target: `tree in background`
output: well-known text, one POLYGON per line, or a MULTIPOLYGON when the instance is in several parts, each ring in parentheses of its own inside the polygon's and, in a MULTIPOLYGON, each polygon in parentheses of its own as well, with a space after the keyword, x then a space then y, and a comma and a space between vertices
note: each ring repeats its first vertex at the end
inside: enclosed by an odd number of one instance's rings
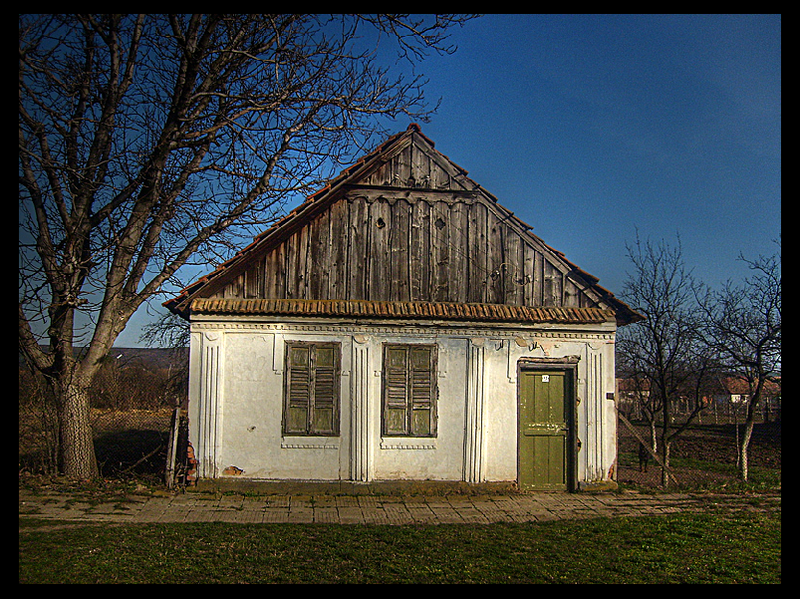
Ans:
POLYGON ((703 398, 707 393, 707 386, 716 370, 717 362, 713 353, 699 335, 702 314, 694 297, 694 282, 684 263, 679 238, 675 248, 662 241, 657 246, 648 241, 643 243, 637 238, 635 243, 626 248, 633 267, 625 282, 622 297, 633 309, 646 317, 644 321, 622 328, 618 333, 617 347, 621 373, 638 383, 639 390, 648 389, 643 413, 649 422, 651 433, 651 451, 659 451, 662 468, 662 485, 667 487, 669 479, 670 450, 674 441, 706 406, 703 398), (686 418, 678 423, 674 422, 675 410, 681 400, 691 402, 691 408, 686 418))
POLYGON ((286 199, 313 190, 381 130, 380 117, 406 116, 425 121, 431 110, 423 96, 424 81, 379 65, 377 41, 392 44, 411 64, 432 51, 449 54, 448 32, 471 16, 432 15, 416 18, 405 15, 81 15, 19 15, 19 344, 28 362, 46 377, 57 398, 61 471, 67 476, 86 479, 98 476, 90 425, 88 389, 114 341, 136 310, 169 283, 182 287, 178 272, 184 265, 216 263, 231 256, 215 253, 238 247, 237 238, 280 218, 286 199), (79 344, 89 348, 79 358, 73 350, 79 344))
POLYGON ((781 267, 780 244, 778 239, 778 250, 772 256, 760 256, 754 259, 739 258, 748 265, 752 274, 739 284, 728 282, 718 291, 702 288, 697 295, 704 314, 702 330, 706 343, 717 355, 729 372, 746 381, 749 392, 744 430, 739 443, 737 460, 742 481, 748 481, 748 450, 758 408, 767 392, 769 378, 780 374, 781 364, 781 267))

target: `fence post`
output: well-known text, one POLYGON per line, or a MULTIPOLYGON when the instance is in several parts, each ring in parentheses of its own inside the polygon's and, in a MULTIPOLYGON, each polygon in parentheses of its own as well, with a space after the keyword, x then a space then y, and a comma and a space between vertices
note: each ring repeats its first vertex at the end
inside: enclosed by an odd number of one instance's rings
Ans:
POLYGON ((632 434, 661 467, 665 470, 668 476, 678 485, 678 482, 670 468, 666 467, 660 457, 655 453, 652 450, 641 437, 632 425, 615 404, 615 407, 619 418, 632 434))
POLYGON ((180 404, 177 404, 174 409, 171 422, 169 442, 167 456, 167 461, 165 471, 165 481, 167 489, 172 489, 174 484, 175 466, 180 424, 180 404))

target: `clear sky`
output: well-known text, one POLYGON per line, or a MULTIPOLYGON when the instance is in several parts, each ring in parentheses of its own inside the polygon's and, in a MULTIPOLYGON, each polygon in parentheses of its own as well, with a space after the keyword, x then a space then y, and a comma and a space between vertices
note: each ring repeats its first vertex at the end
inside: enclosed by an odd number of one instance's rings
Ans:
MULTIPOLYGON (((469 172, 469 176, 534 229, 534 233, 586 271, 598 277, 602 286, 619 295, 630 265, 624 245, 640 238, 673 243, 680 234, 685 261, 698 278, 714 287, 727 279, 741 279, 747 271, 737 259, 740 252, 749 257, 774 253, 781 222, 781 15, 503 15, 486 15, 453 32, 451 40, 459 46, 454 56, 431 56, 416 69, 431 80, 425 90, 430 99, 442 98, 439 110, 422 129, 440 151, 469 172)), ((138 345, 137 318, 117 340, 117 347, 138 345)), ((398 121, 398 132, 409 124, 398 121)))
POLYGON ((492 193, 550 244, 619 294, 628 264, 624 246, 637 235, 674 242, 679 233, 687 265, 711 285, 743 273, 736 256, 773 253, 781 222, 781 19, 779 15, 489 15, 468 24, 453 38, 460 47, 454 56, 429 61, 430 95, 443 97, 439 113, 422 129, 450 159, 468 170, 470 177, 492 193))

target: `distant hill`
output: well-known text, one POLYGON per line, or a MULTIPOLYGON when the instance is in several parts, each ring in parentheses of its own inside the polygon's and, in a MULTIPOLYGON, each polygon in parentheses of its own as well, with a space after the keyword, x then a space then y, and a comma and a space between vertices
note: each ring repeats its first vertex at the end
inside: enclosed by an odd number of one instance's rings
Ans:
MULTIPOLYGON (((184 367, 188 360, 189 348, 172 348, 168 349, 158 348, 119 348, 115 347, 107 354, 110 359, 118 360, 121 366, 141 365, 149 369, 169 368, 171 366, 175 368, 184 367)), ((24 357, 20 351, 19 358, 19 367, 25 366, 24 357)), ((78 348, 78 355, 83 352, 86 348, 78 348)), ((48 347, 42 347, 43 351, 48 352, 48 347)))
POLYGON ((185 365, 188 360, 189 354, 189 347, 184 348, 172 348, 168 349, 156 348, 112 348, 108 356, 119 361, 123 365, 141 364, 152 368, 165 368, 181 366, 185 365))

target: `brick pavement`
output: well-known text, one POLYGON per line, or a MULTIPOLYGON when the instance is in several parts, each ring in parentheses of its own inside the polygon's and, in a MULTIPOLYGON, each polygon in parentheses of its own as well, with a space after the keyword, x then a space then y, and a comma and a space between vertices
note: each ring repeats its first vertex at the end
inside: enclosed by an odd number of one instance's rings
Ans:
POLYGON ((36 493, 19 489, 19 516, 47 519, 103 523, 224 522, 234 524, 254 523, 387 524, 392 525, 419 524, 519 522, 602 517, 634 516, 714 509, 780 510, 780 494, 758 496, 669 493, 655 494, 633 493, 563 493, 423 496, 341 495, 279 495, 253 496, 240 494, 182 493, 135 496, 98 503, 60 493, 36 493))

